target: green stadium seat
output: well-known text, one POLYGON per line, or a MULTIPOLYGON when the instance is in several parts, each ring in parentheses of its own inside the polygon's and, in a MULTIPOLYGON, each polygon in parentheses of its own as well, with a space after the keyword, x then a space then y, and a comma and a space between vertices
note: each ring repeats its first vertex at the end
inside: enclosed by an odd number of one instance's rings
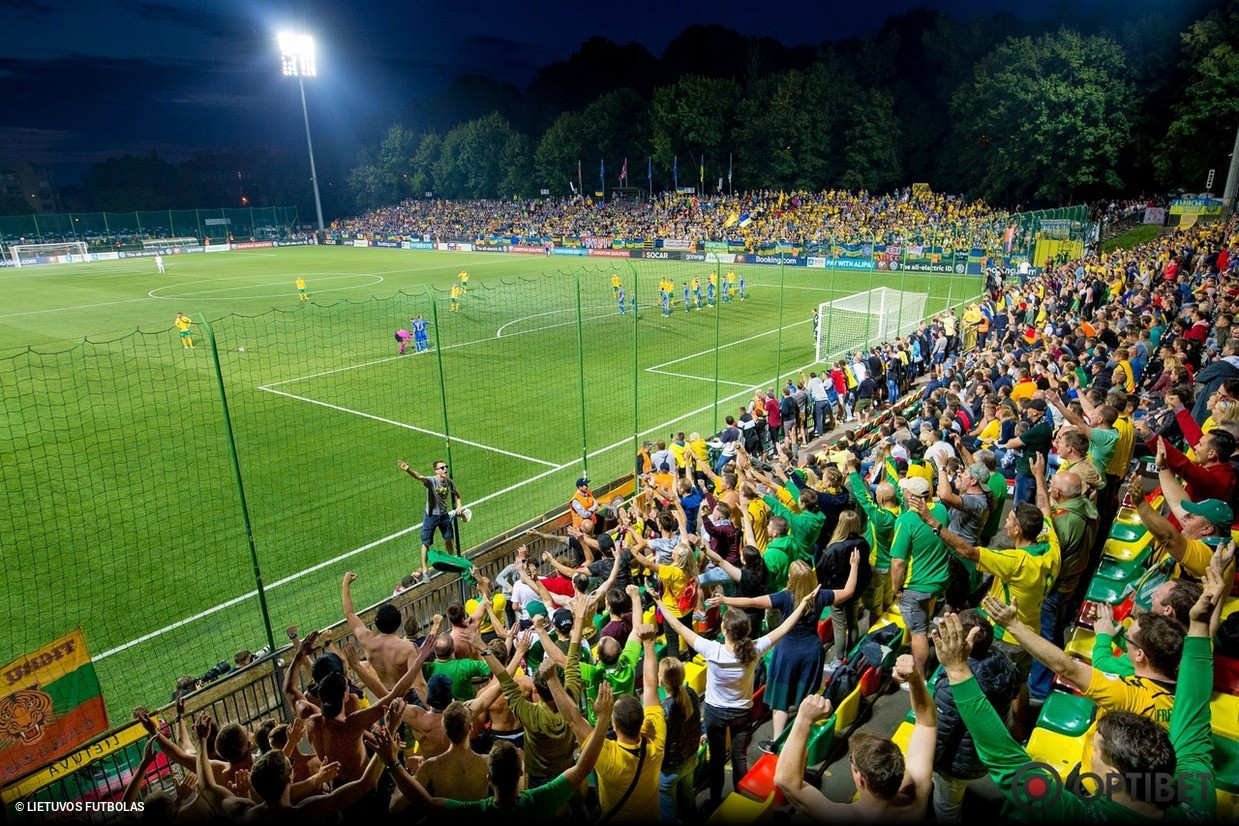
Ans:
POLYGON ((1079 736, 1085 733, 1095 717, 1097 710, 1096 704, 1084 697, 1053 690, 1047 697, 1036 725, 1054 732, 1071 737, 1079 736))
POLYGON ((1121 560, 1108 555, 1103 555, 1095 575, 1119 582, 1129 582, 1139 577, 1145 571, 1152 548, 1146 547, 1131 560, 1121 560))
POLYGON ((806 764, 811 766, 823 763, 829 756, 835 740, 837 725, 836 715, 832 715, 824 721, 820 721, 814 725, 811 731, 807 747, 807 753, 806 764))
POLYGON ((1115 605, 1121 602, 1124 597, 1127 583, 1121 582, 1097 575, 1090 582, 1086 596, 1086 600, 1093 602, 1100 602, 1115 605))
POLYGON ((1112 528, 1109 535, 1109 539, 1127 543, 1135 542, 1144 536, 1147 530, 1142 524, 1133 525, 1129 524, 1116 523, 1112 528))

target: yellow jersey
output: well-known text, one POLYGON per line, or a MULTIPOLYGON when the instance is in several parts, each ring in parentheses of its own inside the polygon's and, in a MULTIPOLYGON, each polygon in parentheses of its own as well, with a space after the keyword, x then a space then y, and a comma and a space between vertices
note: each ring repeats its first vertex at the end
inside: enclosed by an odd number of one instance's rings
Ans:
POLYGON ((451 290, 451 299, 456 301, 459 297, 460 293, 459 287, 454 285, 451 290))
POLYGON ((304 291, 306 287, 306 283, 305 283, 304 279, 299 277, 296 281, 296 288, 299 290, 304 291))
POLYGON ((181 315, 178 315, 175 321, 176 329, 181 332, 186 332, 189 330, 191 322, 189 318, 181 315))

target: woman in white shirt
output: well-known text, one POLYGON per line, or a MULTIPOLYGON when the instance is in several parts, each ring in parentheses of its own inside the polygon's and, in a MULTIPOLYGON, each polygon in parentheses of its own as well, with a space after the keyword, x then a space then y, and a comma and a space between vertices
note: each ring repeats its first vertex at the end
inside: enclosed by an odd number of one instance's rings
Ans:
POLYGON ((819 589, 814 589, 776 629, 756 640, 752 639, 749 617, 741 610, 730 610, 724 616, 722 624, 724 641, 720 643, 700 637, 670 612, 663 611, 663 619, 683 640, 706 660, 707 677, 703 716, 706 725, 709 756, 710 811, 716 808, 722 801, 728 733, 732 739, 730 751, 734 785, 748 772, 747 750, 752 736, 751 714, 754 672, 759 658, 790 631, 816 597, 819 589))

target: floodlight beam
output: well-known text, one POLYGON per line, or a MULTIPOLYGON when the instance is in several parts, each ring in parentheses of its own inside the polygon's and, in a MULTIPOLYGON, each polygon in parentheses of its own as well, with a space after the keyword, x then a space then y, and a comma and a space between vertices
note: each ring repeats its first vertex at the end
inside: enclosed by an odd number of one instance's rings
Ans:
POLYGON ((316 77, 315 43, 311 35, 282 32, 278 37, 281 54, 282 72, 284 76, 296 76, 298 80, 305 126, 311 173, 311 178, 315 201, 318 232, 325 231, 308 115, 308 110, 304 88, 304 77, 316 77))

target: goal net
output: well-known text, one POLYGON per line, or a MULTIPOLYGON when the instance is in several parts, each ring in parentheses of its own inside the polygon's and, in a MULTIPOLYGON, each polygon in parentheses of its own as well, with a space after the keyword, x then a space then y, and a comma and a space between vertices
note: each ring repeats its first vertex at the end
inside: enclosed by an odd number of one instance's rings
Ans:
POLYGON ((818 309, 818 327, 816 341, 816 362, 824 362, 852 351, 868 348, 914 331, 924 317, 927 294, 903 291, 882 287, 822 303, 818 309))
POLYGON ((15 266, 19 267, 26 264, 47 263, 61 263, 64 256, 87 256, 87 247, 84 242, 74 241, 70 242, 34 244, 14 244, 9 247, 9 255, 15 266))

